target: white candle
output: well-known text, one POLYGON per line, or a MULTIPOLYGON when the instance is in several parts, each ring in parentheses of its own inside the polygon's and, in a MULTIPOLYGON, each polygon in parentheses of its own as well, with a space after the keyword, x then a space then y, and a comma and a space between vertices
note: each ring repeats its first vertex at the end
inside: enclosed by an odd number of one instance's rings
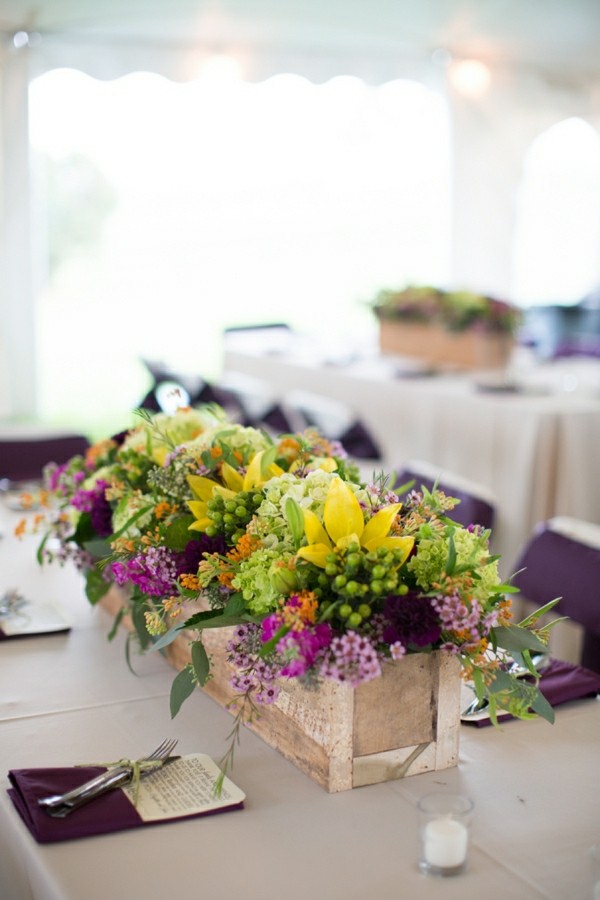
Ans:
POLYGON ((427 864, 439 868, 452 868, 462 865, 466 859, 468 840, 468 832, 466 827, 459 821, 449 818, 440 818, 429 822, 426 826, 424 832, 424 857, 427 864))

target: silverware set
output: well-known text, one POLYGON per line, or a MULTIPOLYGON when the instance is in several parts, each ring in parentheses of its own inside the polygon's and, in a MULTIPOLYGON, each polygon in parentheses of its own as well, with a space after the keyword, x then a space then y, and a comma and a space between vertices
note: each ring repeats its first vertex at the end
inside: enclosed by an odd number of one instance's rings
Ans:
MULTIPOLYGON (((461 713, 461 718, 465 718, 472 717, 484 711, 490 703, 486 698, 479 700, 476 695, 471 702, 461 713)), ((548 667, 551 658, 546 654, 541 653, 532 656, 532 664, 540 674, 548 667)), ((515 661, 508 667, 507 672, 517 678, 523 678, 532 674, 527 667, 521 665, 515 661)))
POLYGON ((38 803, 49 815, 59 818, 65 817, 75 810, 109 791, 132 782, 136 766, 139 773, 139 778, 143 778, 154 773, 164 766, 180 758, 171 756, 178 740, 169 739, 164 741, 153 751, 142 759, 113 767, 106 772, 63 794, 50 796, 39 799, 38 803), (144 763, 155 763, 156 765, 144 767, 144 763))

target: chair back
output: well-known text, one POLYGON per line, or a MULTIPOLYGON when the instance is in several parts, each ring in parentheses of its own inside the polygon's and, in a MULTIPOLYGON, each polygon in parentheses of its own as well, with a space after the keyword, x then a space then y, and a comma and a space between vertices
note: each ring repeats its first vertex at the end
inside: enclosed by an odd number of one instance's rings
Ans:
POLYGON ((557 597, 561 598, 553 612, 566 616, 583 627, 584 631, 581 664, 600 673, 600 525, 568 517, 556 517, 540 524, 526 545, 515 567, 517 574, 511 579, 524 598, 539 606, 557 597))
POLYGON ((11 434, 5 437, 0 433, 0 479, 8 479, 15 482, 40 479, 45 465, 50 462, 61 464, 78 454, 84 454, 90 444, 85 436, 74 433, 53 434, 33 432, 22 436, 11 434))

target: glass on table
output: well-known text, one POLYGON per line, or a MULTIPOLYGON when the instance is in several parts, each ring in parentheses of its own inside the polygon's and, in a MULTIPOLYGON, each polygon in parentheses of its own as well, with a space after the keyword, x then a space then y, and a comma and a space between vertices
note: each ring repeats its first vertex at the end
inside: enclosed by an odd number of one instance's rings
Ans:
POLYGON ((463 872, 467 866, 471 823, 473 811, 473 802, 465 795, 455 793, 437 792, 422 797, 418 803, 420 850, 419 868, 426 874, 444 877, 457 875, 463 872))

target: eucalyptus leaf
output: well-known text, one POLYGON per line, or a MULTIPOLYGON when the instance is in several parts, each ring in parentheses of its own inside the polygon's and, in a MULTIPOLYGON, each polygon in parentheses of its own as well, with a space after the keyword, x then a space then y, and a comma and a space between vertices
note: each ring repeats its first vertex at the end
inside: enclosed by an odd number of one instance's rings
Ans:
POLYGON ((122 606, 116 615, 112 626, 107 638, 110 642, 113 640, 118 632, 119 626, 127 611, 125 606, 122 606))
POLYGON ((130 611, 135 633, 138 639, 141 649, 146 650, 152 644, 152 640, 147 630, 146 625, 145 613, 148 608, 146 603, 134 602, 130 611))
POLYGON ((85 550, 93 557, 100 560, 110 556, 111 554, 111 548, 108 542, 103 538, 96 537, 89 541, 85 541, 82 545, 85 550))
POLYGON ((495 674, 494 678, 488 686, 488 689, 491 694, 507 691, 511 691, 514 687, 515 683, 515 679, 508 674, 508 673, 498 669, 495 674))
POLYGON ((223 614, 229 617, 241 616, 245 609, 245 602, 243 596, 239 591, 230 596, 225 608, 224 606, 223 614))
POLYGON ((557 597, 543 606, 536 609, 519 623, 523 628, 535 622, 542 616, 551 610, 559 603, 562 598, 561 597, 557 597))
POLYGON ((97 537, 97 533, 93 527, 90 513, 86 512, 82 512, 79 516, 74 533, 70 539, 79 546, 81 546, 97 537))
POLYGON ((37 561, 40 566, 44 564, 43 553, 44 549, 47 542, 50 536, 50 530, 44 536, 41 541, 39 545, 36 553, 36 557, 37 561))
POLYGON ((555 715, 554 710, 548 701, 540 691, 531 704, 531 708, 539 715, 551 724, 555 722, 555 715))
POLYGON ((99 602, 109 590, 110 585, 103 576, 102 572, 97 567, 93 566, 86 572, 85 583, 85 591, 88 601, 93 605, 99 602))
POLYGON ((532 650, 544 653, 547 653, 547 646, 534 634, 529 630, 518 625, 508 625, 504 626, 497 626, 493 629, 496 642, 498 646, 510 652, 515 651, 532 650))
POLYGON ((192 694, 195 689, 195 676, 191 666, 187 666, 179 672, 172 683, 170 695, 170 710, 172 719, 176 716, 185 700, 192 694))
POLYGON ((205 684, 209 676, 210 670, 210 662, 202 641, 196 641, 191 644, 191 657, 192 665, 197 682, 201 685, 205 684))
POLYGON ((152 651, 161 651, 171 644, 181 633, 186 624, 173 628, 159 636, 152 644, 149 648, 152 651))

